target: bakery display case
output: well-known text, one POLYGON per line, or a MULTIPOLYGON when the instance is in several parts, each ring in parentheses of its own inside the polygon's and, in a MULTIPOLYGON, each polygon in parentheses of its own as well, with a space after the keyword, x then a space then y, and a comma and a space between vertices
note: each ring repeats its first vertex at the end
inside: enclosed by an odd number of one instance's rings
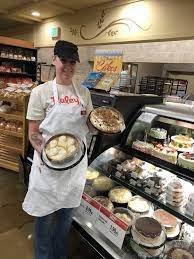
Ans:
POLYGON ((193 245, 194 237, 194 159, 193 153, 194 135, 194 114, 193 107, 182 104, 165 103, 167 104, 144 106, 133 118, 128 125, 120 145, 108 149, 102 153, 90 164, 86 174, 86 184, 81 205, 75 212, 74 223, 81 233, 99 252, 103 258, 176 258, 177 254, 184 258, 194 258, 194 249, 193 245))

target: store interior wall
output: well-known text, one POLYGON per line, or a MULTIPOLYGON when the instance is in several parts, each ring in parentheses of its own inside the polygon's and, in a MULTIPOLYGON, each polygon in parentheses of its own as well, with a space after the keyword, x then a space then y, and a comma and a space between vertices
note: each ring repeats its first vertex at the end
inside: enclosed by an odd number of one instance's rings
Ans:
MULTIPOLYGON (((34 26, 34 33, 30 36, 31 30, 29 29, 24 30, 23 28, 13 28, 12 33, 12 37, 27 39, 33 38, 33 41, 36 47, 46 47, 55 45, 55 40, 51 39, 50 31, 52 27, 57 27, 61 28, 61 38, 77 43, 75 44, 83 45, 108 44, 125 42, 152 41, 175 39, 192 38, 194 37, 194 30, 193 32, 194 22, 193 16, 194 10, 194 4, 193 0, 176 0, 172 1, 166 0, 148 0, 140 1, 118 0, 110 3, 76 11, 74 14, 65 14, 44 20, 34 26)), ((3 30, 0 34, 7 36, 11 36, 11 30, 3 30)))
POLYGON ((194 2, 191 0, 178 0, 174 1, 164 0, 126 1, 118 0, 120 1, 114 1, 110 4, 103 5, 86 9, 79 10, 74 15, 64 15, 49 19, 36 26, 34 41, 36 47, 53 46, 54 42, 49 34, 49 30, 53 27, 61 27, 61 37, 74 42, 79 45, 88 44, 107 44, 125 42, 159 40, 190 38, 194 36, 194 30, 193 32, 194 22, 193 16, 194 10, 194 2), (120 18, 123 23, 117 23, 120 18))
MULTIPOLYGON (((134 63, 138 64, 138 71, 136 83, 136 90, 138 93, 138 87, 141 77, 146 75, 153 76, 159 76, 168 77, 168 71, 177 71, 184 72, 187 76, 187 72, 194 73, 194 64, 191 63, 194 61, 194 40, 183 40, 179 41, 153 42, 143 43, 113 44, 105 45, 79 46, 79 50, 81 63, 77 67, 75 78, 78 83, 82 82, 93 67, 93 62, 95 54, 96 49, 123 50, 123 61, 125 62, 134 63)), ((49 65, 52 63, 53 47, 47 48, 38 48, 38 62, 45 62, 49 65)), ((50 68, 49 66, 42 66, 42 80, 46 81, 53 78, 54 72, 53 68, 50 68)), ((188 92, 194 92, 194 84, 189 82, 188 92)), ((179 78, 182 78, 182 74, 181 72, 179 78)), ((173 77, 174 73, 170 76, 173 77)))

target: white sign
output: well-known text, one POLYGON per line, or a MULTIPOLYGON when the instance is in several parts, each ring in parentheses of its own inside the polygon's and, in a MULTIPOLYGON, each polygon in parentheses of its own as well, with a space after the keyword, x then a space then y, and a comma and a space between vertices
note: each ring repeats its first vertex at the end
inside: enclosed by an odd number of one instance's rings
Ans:
POLYGON ((81 205, 80 206, 78 210, 78 214, 79 213, 87 220, 93 224, 95 223, 99 213, 100 205, 99 203, 94 200, 86 194, 84 193, 82 197, 81 205))
POLYGON ((128 228, 127 224, 120 220, 113 214, 108 210, 105 208, 101 206, 98 217, 96 221, 95 228, 96 228, 104 235, 113 243, 118 247, 121 249, 123 244, 124 239, 128 228))

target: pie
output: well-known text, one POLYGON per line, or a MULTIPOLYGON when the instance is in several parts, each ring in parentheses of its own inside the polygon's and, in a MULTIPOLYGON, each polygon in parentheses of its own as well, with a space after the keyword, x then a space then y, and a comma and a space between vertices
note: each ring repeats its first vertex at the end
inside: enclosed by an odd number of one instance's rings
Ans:
POLYGON ((108 107, 100 107, 93 110, 90 115, 90 121, 93 126, 100 131, 104 132, 105 133, 117 133, 122 132, 122 131, 125 127, 123 118, 119 111, 116 110, 116 109, 108 107))
POLYGON ((68 134, 66 135, 62 135, 55 137, 48 141, 45 147, 45 151, 47 158, 51 161, 55 163, 64 163, 66 159, 68 159, 73 158, 73 157, 77 152, 79 148, 79 145, 78 140, 72 135, 68 134))

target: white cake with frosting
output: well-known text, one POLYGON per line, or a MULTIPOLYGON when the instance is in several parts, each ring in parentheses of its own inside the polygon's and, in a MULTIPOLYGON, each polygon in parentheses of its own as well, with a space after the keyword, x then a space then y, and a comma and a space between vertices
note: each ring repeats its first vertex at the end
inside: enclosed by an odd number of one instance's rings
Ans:
POLYGON ((188 153, 183 153, 179 154, 178 158, 178 162, 179 166, 184 167, 182 168, 190 169, 188 170, 194 171, 194 154, 188 153))

